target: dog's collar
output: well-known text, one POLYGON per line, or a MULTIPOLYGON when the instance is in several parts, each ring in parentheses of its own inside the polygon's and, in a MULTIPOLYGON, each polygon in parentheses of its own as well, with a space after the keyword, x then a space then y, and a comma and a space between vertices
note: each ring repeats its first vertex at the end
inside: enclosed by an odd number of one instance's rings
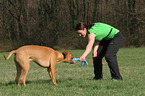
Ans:
POLYGON ((65 54, 63 53, 64 60, 66 58, 65 54))

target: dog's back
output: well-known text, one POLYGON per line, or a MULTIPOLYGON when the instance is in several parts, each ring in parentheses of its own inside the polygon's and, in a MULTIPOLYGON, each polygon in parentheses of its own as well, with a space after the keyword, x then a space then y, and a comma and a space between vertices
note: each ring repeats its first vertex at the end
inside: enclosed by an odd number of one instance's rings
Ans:
POLYGON ((32 55, 36 54, 37 55, 45 55, 46 57, 46 53, 50 55, 50 54, 54 52, 55 51, 51 48, 43 46, 32 45, 29 45, 21 47, 16 50, 16 54, 20 53, 25 52, 25 54, 32 55))
POLYGON ((48 58, 52 55, 50 54, 53 54, 55 51, 51 48, 43 46, 33 45, 26 45, 28 46, 23 46, 19 48, 16 50, 14 50, 9 53, 8 57, 7 58, 4 54, 5 59, 8 60, 11 56, 11 55, 15 53, 17 55, 24 55, 28 57, 26 58, 36 58, 37 55, 37 58, 46 58, 44 57, 48 58))

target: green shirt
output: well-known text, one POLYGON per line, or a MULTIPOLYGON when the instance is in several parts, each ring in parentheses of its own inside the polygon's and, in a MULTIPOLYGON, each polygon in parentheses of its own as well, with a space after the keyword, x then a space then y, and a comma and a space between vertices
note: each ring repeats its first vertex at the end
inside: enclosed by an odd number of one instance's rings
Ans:
POLYGON ((103 39, 105 40, 109 40, 113 38, 115 38, 113 37, 117 34, 118 30, 119 29, 114 28, 114 27, 107 24, 98 22, 99 23, 94 23, 94 25, 88 30, 87 34, 95 33, 96 35, 95 40, 100 41, 103 39), (109 36, 107 36, 109 33, 111 29, 112 29, 112 30, 109 36))

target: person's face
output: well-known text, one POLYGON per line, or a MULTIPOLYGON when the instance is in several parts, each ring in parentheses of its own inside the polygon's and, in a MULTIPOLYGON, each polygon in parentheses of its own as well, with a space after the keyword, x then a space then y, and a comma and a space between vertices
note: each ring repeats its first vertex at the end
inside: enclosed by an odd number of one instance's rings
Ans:
POLYGON ((85 37, 87 33, 87 29, 85 27, 84 30, 77 30, 77 31, 79 35, 80 36, 85 37))

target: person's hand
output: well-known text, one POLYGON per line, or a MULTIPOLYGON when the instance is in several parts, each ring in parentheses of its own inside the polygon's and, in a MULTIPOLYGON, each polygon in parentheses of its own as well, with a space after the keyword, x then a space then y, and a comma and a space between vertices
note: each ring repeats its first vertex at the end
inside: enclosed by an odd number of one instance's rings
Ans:
POLYGON ((81 56, 79 59, 80 61, 84 61, 85 59, 86 58, 81 56))
MULTIPOLYGON (((88 64, 88 63, 85 59, 83 62, 82 60, 81 66, 89 65, 88 64)), ((71 60, 75 63, 77 63, 78 60, 79 62, 79 58, 74 58, 71 60)))
POLYGON ((93 53, 93 57, 97 57, 97 51, 96 51, 94 52, 93 53))

